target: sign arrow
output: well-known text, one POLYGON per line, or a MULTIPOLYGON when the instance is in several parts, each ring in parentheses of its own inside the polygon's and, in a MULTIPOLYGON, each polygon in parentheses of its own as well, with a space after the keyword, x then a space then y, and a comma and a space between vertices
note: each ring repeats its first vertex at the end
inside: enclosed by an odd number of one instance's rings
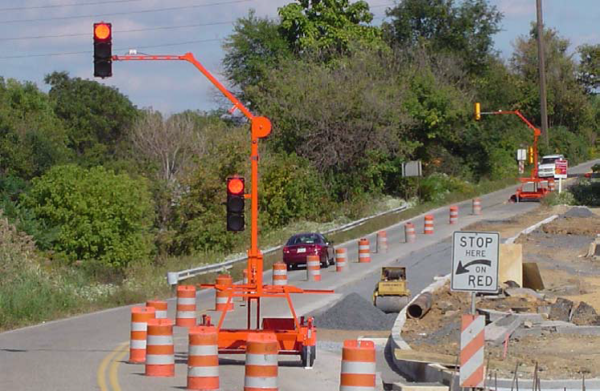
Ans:
POLYGON ((473 265, 477 265, 477 264, 489 266, 491 267, 491 262, 490 260, 482 259, 478 259, 480 260, 475 260, 470 262, 463 266, 461 261, 460 260, 457 268, 456 275, 464 274, 470 272, 467 268, 473 265))

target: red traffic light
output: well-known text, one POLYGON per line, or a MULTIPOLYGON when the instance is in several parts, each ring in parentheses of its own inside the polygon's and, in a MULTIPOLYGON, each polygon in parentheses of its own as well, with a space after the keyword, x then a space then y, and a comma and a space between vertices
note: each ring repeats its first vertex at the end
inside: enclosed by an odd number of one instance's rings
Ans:
POLYGON ((230 178, 229 180, 228 178, 227 188, 229 193, 237 195, 243 193, 244 189, 244 183, 243 179, 239 178, 230 178))
POLYGON ((96 23, 94 26, 94 38, 100 40, 105 40, 111 37, 111 25, 106 23, 96 23))

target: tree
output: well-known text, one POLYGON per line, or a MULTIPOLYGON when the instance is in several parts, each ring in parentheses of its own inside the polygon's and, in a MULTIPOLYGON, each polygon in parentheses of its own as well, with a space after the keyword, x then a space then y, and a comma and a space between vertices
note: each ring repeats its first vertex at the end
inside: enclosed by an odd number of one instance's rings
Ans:
POLYGON ((600 45, 582 45, 578 47, 578 52, 580 56, 580 63, 578 73, 579 82, 582 84, 588 94, 596 94, 597 90, 600 86, 600 45))
POLYGON ((77 154, 85 164, 91 166, 105 162, 109 157, 114 155, 118 143, 123 140, 138 114, 137 109, 128 98, 119 92, 116 88, 104 86, 97 82, 78 78, 70 78, 66 72, 55 72, 45 77, 45 82, 51 86, 49 95, 54 104, 54 110, 57 116, 63 120, 66 125, 69 138, 69 145, 77 154))
POLYGON ((226 52, 223 62, 227 78, 238 88, 243 92, 247 86, 256 84, 266 76, 269 70, 275 66, 278 62, 291 56, 291 51, 287 42, 279 33, 279 23, 268 18, 255 17, 255 13, 252 9, 247 17, 238 19, 234 26, 234 33, 226 39, 224 46, 226 52))
POLYGON ((493 49, 493 43, 492 36, 500 31, 499 24, 503 15, 494 6, 490 6, 486 0, 466 0, 457 5, 454 0, 405 0, 387 11, 387 15, 392 18, 391 22, 386 22, 383 27, 387 38, 391 43, 401 47, 411 47, 424 45, 435 52, 442 51, 454 53, 461 57, 470 71, 476 73, 481 71, 493 49))
POLYGON ((56 163, 68 161, 70 155, 67 147, 68 139, 62 121, 53 113, 53 106, 47 95, 40 91, 33 83, 27 82, 21 83, 12 79, 6 81, 0 78, 0 172, 4 175, 12 175, 28 180, 43 173, 56 163))
POLYGON ((57 228, 59 233, 51 248, 71 262, 81 260, 87 263, 94 262, 117 269, 124 269, 131 261, 147 261, 152 249, 149 235, 152 219, 152 207, 145 181, 133 179, 126 174, 116 174, 99 166, 88 170, 74 165, 54 166, 42 176, 33 180, 31 190, 23 195, 22 204, 34 212, 37 218, 42 220, 51 228, 57 228))
POLYGON ((307 50, 346 52, 353 45, 376 47, 383 47, 381 31, 378 27, 365 25, 372 21, 373 16, 369 11, 369 6, 367 2, 362 0, 352 3, 348 0, 297 0, 297 2, 289 4, 279 9, 279 15, 281 19, 280 30, 281 34, 287 41, 292 49, 297 53, 307 50))

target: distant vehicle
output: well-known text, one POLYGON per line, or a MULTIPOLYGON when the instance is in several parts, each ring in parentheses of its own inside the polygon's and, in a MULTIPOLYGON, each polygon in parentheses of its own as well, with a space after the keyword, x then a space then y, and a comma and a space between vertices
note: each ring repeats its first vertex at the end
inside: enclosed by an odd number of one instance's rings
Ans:
POLYGON ((565 157, 561 154, 555 154, 543 156, 541 160, 538 165, 538 177, 543 178, 555 178, 555 164, 556 160, 561 160, 565 157))
POLYGON ((332 243, 327 240, 321 233, 302 233, 291 236, 283 248, 283 262, 286 264, 288 271, 300 265, 306 265, 308 255, 315 255, 319 256, 322 268, 326 268, 330 265, 334 265, 334 251, 332 243))

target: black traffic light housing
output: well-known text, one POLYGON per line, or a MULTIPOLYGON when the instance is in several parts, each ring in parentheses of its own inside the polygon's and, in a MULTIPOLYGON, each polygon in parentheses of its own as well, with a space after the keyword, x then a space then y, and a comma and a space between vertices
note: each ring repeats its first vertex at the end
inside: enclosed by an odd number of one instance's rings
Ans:
POLYGON ((235 176, 227 178, 227 201, 226 205, 227 211, 227 231, 239 232, 245 230, 245 219, 244 215, 245 203, 245 179, 235 176))
POLYGON ((106 78, 112 76, 112 27, 111 23, 99 22, 101 23, 94 23, 94 28, 93 32, 94 38, 94 76, 97 77, 106 78))

